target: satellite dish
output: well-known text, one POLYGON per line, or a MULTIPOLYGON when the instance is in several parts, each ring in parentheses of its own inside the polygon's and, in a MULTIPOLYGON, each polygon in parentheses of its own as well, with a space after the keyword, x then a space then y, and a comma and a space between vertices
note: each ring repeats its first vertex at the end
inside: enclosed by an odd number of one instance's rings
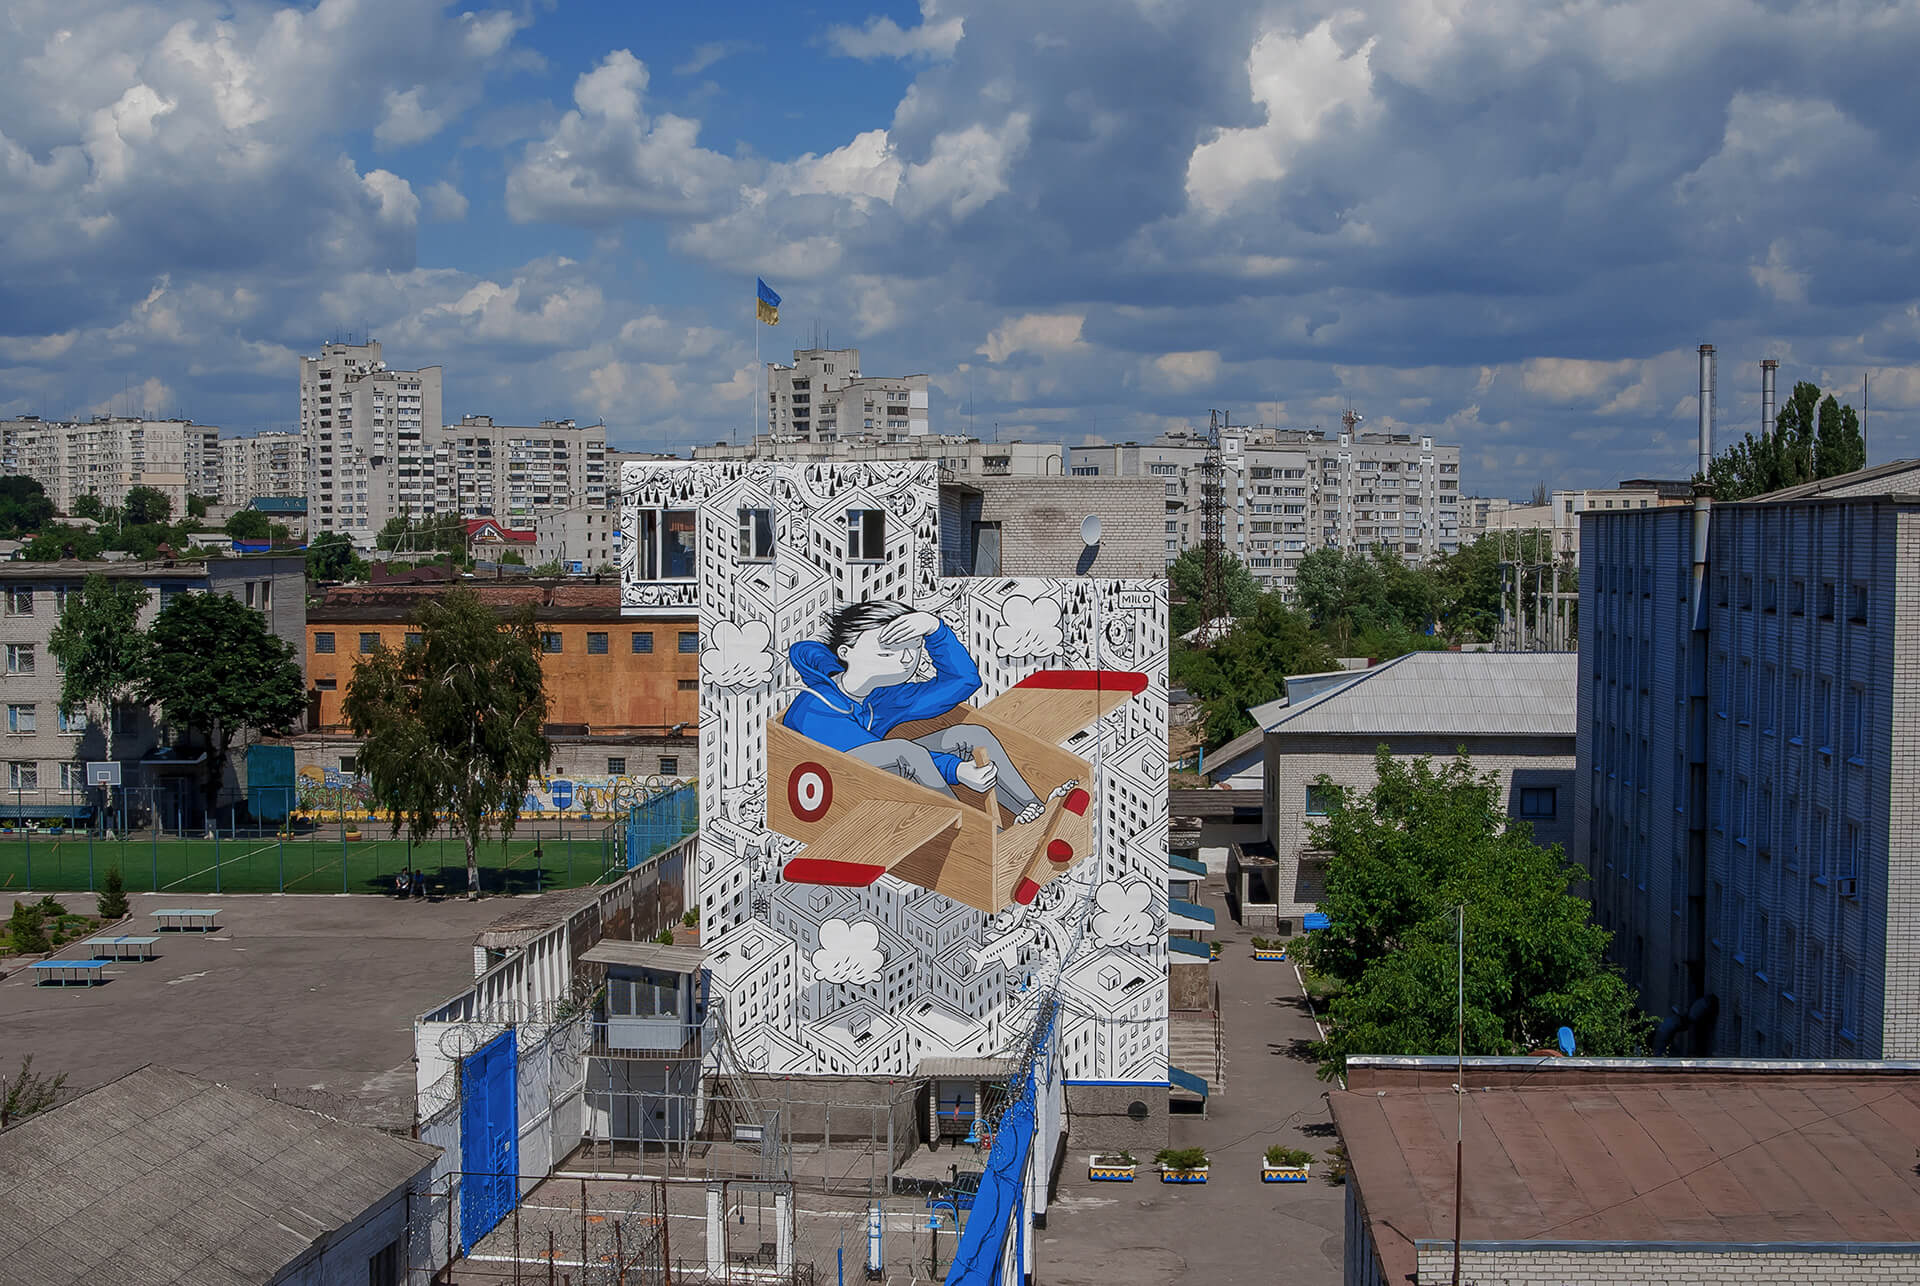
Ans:
POLYGON ((1098 545, 1101 539, 1102 525, 1099 516, 1095 514, 1089 514, 1084 518, 1080 528, 1083 545, 1090 547, 1098 545))
POLYGON ((1575 1052, 1576 1045, 1574 1033, 1569 1027, 1563 1026, 1558 1029, 1557 1036, 1559 1047, 1564 1055, 1571 1057, 1575 1052))

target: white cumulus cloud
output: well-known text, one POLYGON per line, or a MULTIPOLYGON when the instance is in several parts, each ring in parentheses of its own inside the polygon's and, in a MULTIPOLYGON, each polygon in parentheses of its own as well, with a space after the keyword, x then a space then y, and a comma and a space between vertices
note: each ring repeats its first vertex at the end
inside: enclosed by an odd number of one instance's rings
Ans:
POLYGON ((994 630, 994 645, 997 652, 1009 658, 1050 656, 1060 650, 1064 638, 1060 627, 1061 611, 1059 603, 1051 599, 1036 600, 1028 596, 1015 594, 1008 597, 1003 608, 1004 623, 994 630))
POLYGON ((1091 926, 1097 944, 1101 946, 1143 946, 1151 944, 1156 936, 1154 920, 1149 908, 1153 890, 1143 881, 1133 880, 1123 883, 1110 881, 1101 885, 1095 893, 1096 909, 1091 926))
POLYGON ((820 945, 813 953, 812 962, 818 980, 825 983, 863 985, 878 981, 886 959, 879 947, 879 926, 869 922, 850 923, 844 919, 834 918, 824 922, 819 929, 820 945))
POLYGON ((838 25, 829 29, 828 42, 841 54, 863 60, 886 58, 950 58, 964 36, 964 22, 960 17, 939 18, 936 0, 921 0, 922 23, 917 27, 903 28, 889 16, 873 16, 860 28, 838 25))
POLYGON ((766 622, 756 620, 743 623, 720 621, 708 630, 708 645, 701 653, 702 681, 719 687, 737 690, 758 687, 770 679, 774 663, 770 627, 766 622))

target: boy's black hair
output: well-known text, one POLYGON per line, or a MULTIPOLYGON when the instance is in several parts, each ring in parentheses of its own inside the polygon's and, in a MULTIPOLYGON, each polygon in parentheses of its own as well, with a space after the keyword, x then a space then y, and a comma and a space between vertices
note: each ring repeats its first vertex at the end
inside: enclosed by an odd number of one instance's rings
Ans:
POLYGON ((857 636, 867 631, 884 625, 916 610, 908 604, 890 600, 869 600, 844 606, 830 615, 825 643, 829 651, 837 657, 839 648, 852 643, 857 636))

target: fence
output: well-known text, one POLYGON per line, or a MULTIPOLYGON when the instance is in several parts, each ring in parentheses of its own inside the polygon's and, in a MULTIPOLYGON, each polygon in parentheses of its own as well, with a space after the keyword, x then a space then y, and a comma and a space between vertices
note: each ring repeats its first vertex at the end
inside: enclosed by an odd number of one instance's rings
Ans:
POLYGON ((699 809, 696 789, 689 785, 676 788, 633 805, 629 812, 626 841, 628 866, 637 865, 648 857, 676 844, 699 828, 699 809))
MULTIPOLYGON (((388 835, 387 825, 379 822, 362 831, 343 824, 304 834, 215 829, 200 837, 147 833, 111 837, 82 832, 0 832, 0 895, 14 892, 98 890, 110 868, 117 868, 129 892, 330 893, 393 893, 395 876, 409 868, 421 877, 429 893, 464 894, 468 885, 464 841, 445 832, 418 845, 388 835)), ((481 892, 511 894, 592 885, 627 869, 625 827, 601 823, 589 825, 520 825, 508 841, 496 837, 482 844, 477 855, 481 892)))

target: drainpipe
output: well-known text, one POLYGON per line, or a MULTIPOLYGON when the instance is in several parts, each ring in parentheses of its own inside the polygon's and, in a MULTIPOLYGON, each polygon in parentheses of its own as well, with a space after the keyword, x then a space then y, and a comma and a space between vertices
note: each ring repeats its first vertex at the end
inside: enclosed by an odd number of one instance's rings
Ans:
MULTIPOLYGON (((1687 723, 1685 732, 1687 749, 1687 875, 1687 917, 1682 931, 1688 995, 1680 998, 1690 1005, 1705 995, 1706 901, 1707 742, 1709 533, 1712 498, 1705 480, 1713 449, 1715 376, 1715 350, 1709 343, 1699 346, 1698 464, 1700 477, 1694 488, 1692 522, 1691 634, 1689 644, 1687 723)), ((1695 1057, 1711 1053, 1713 1031, 1710 1021, 1687 1032, 1691 1052, 1695 1057)))

